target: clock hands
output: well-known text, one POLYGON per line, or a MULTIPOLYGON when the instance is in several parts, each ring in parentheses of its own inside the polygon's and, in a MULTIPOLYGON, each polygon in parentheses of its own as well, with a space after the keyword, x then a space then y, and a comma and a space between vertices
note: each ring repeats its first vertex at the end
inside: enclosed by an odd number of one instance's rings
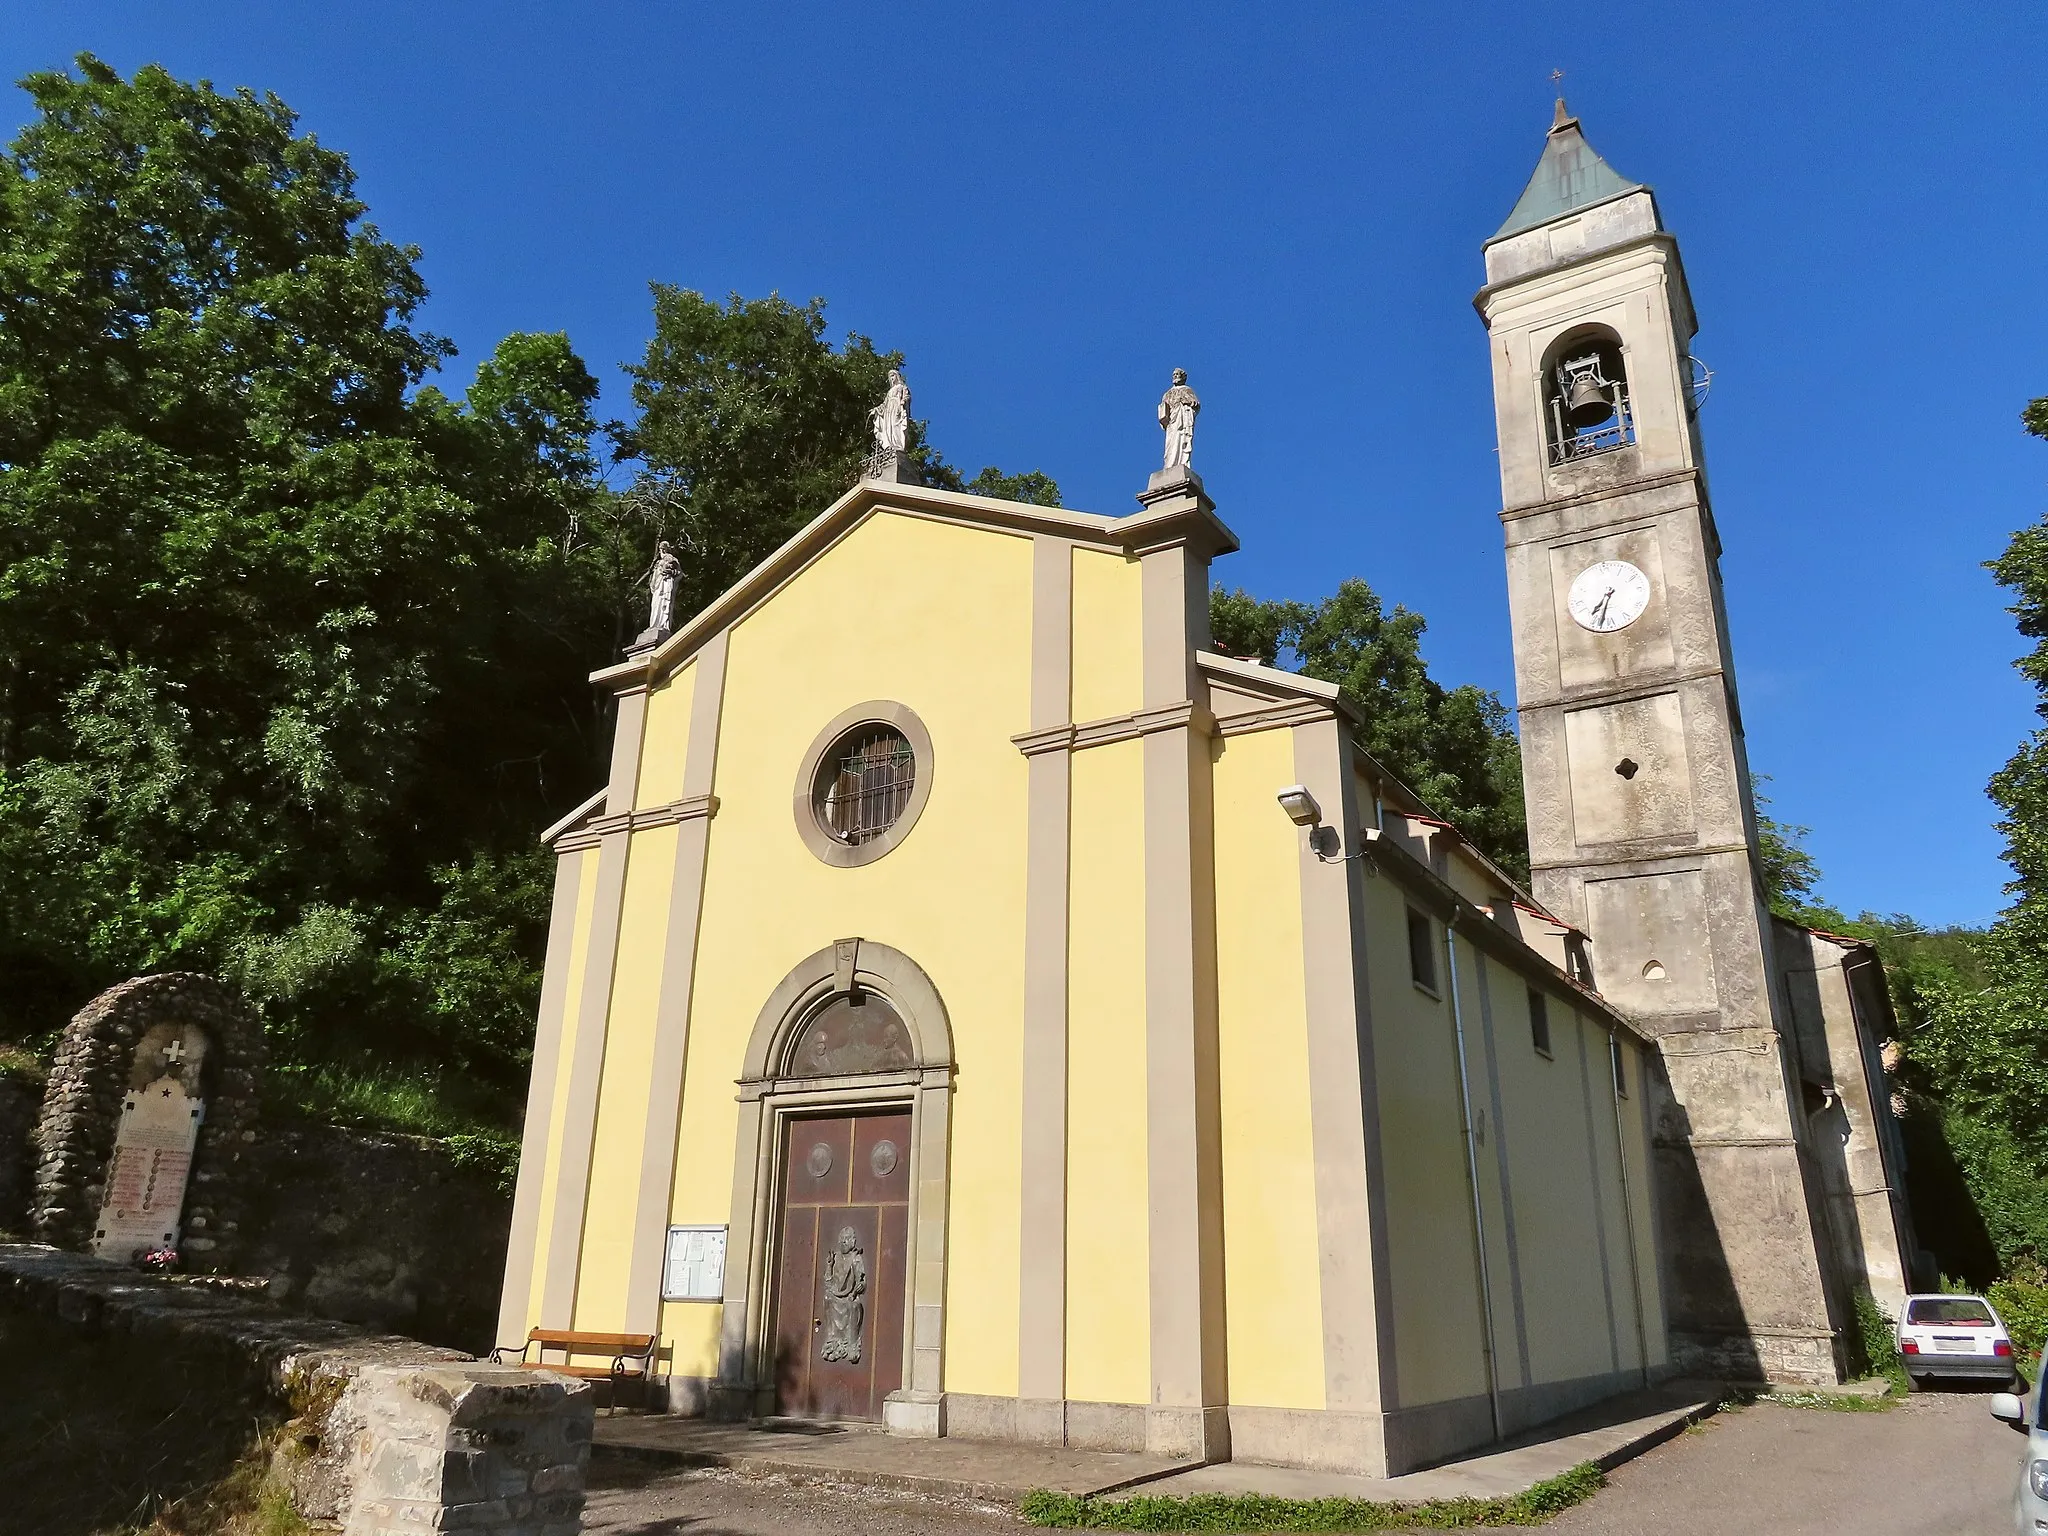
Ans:
POLYGON ((1599 602, 1593 607, 1592 614, 1596 624, 1602 624, 1606 622, 1607 609, 1616 591, 1615 587, 1610 586, 1603 595, 1599 602))

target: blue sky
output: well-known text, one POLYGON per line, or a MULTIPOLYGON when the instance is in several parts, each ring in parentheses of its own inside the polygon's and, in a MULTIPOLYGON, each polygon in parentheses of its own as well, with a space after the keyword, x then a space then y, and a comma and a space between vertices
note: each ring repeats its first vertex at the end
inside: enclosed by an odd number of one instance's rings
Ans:
POLYGON ((2034 723, 2029 692, 2007 665, 2021 645, 1981 564, 2047 504, 2048 448, 2019 434, 2017 410, 2048 387, 2041 253, 2048 246, 2041 135, 2048 15, 2039 6, 1073 5, 394 4, 45 3, 0 21, 0 63, 11 78, 90 48, 124 70, 154 60, 185 76, 277 91, 325 142, 350 153, 380 228, 423 249, 431 326, 461 346, 452 384, 507 330, 567 330, 623 410, 617 367, 645 345, 651 279, 717 292, 827 297, 833 320, 907 352, 916 410, 954 462, 1051 472, 1073 506, 1124 512, 1157 459, 1153 405, 1172 366, 1186 366, 1205 403, 1195 462, 1245 547, 1216 573, 1265 596, 1315 597, 1352 573, 1427 616, 1433 670, 1512 694, 1486 352, 1470 298, 1481 282, 1480 244, 1506 215, 1541 150, 1555 67, 1591 141, 1622 174, 1652 184, 1684 252, 1715 382, 1704 420, 1749 746, 1781 818, 1810 825, 1831 901, 1950 922, 1988 919, 2006 878, 1982 785, 2034 723))

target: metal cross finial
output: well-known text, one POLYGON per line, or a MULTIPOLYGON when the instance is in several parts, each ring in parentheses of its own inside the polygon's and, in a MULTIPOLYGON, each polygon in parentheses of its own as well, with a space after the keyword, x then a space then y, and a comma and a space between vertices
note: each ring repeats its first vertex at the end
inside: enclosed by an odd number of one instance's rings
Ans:
POLYGON ((1551 80, 1561 95, 1561 83, 1565 76, 1565 72, 1561 69, 1553 69, 1550 76, 1551 80))

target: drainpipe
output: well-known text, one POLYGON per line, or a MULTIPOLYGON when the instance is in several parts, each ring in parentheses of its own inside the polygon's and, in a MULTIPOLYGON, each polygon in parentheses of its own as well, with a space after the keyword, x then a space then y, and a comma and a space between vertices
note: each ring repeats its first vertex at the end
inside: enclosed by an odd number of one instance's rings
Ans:
MULTIPOLYGON (((1615 1080, 1618 1055, 1618 1039, 1609 1031, 1610 1090, 1614 1113, 1622 1194, 1624 1199, 1624 1218, 1630 1263, 1632 1291, 1639 1360, 1643 1387, 1650 1386, 1650 1370, 1647 1355, 1646 1329, 1625 1129, 1619 1080, 1615 1080)), ((1647 1092, 1647 1085, 1639 1072, 1639 1092, 1647 1092)))
POLYGON ((1454 908, 1446 923, 1446 940, 1449 963, 1449 992, 1454 1029, 1465 1146, 1472 1205, 1473 1228, 1480 1289, 1489 1400, 1494 1441, 1502 1439, 1502 1428, 1498 1362, 1488 1261, 1484 1229, 1466 1049, 1459 990, 1454 908))

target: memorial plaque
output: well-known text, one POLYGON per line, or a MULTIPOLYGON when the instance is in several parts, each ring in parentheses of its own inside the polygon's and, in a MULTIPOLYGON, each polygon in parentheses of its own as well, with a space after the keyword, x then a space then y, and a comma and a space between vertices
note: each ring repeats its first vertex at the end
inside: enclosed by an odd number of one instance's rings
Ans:
POLYGON ((91 1248, 97 1256, 125 1261, 144 1251, 179 1247, 184 1198, 205 1101, 195 1094, 207 1042, 200 1031, 172 1025, 152 1029, 139 1045, 123 1106, 91 1248))
POLYGON ((669 1230, 663 1285, 663 1300, 722 1301, 727 1228, 723 1226, 671 1226, 669 1230))

